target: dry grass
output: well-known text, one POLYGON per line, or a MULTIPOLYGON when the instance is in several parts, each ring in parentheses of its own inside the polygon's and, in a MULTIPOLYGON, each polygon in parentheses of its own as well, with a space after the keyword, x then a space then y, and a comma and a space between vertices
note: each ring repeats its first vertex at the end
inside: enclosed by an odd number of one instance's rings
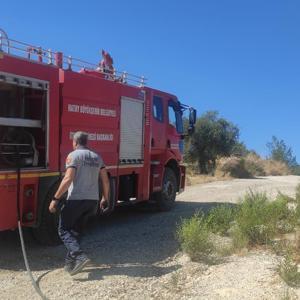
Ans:
POLYGON ((224 172, 220 171, 222 170, 217 169, 214 175, 215 176, 209 175, 202 175, 198 174, 196 169, 195 166, 189 165, 187 166, 186 177, 186 185, 188 186, 192 186, 198 184, 203 184, 211 182, 228 180, 232 180, 233 178, 227 174, 224 175, 224 172))
POLYGON ((262 160, 264 171, 265 169, 266 175, 274 176, 278 176, 289 175, 290 173, 290 172, 286 164, 282 162, 271 160, 262 160))
POLYGON ((225 174, 229 174, 233 177, 240 178, 249 178, 257 176, 282 176, 290 174, 290 171, 285 163, 277 161, 271 160, 267 160, 263 159, 259 156, 251 153, 245 157, 239 158, 241 157, 234 157, 234 156, 226 158, 221 158, 218 162, 217 169, 221 171, 225 174))
POLYGON ((228 174, 233 177, 238 178, 251 178, 254 176, 254 172, 252 171, 253 167, 251 167, 251 171, 247 163, 245 158, 241 158, 232 156, 233 157, 221 158, 218 162, 218 169, 223 172, 223 175, 228 174))

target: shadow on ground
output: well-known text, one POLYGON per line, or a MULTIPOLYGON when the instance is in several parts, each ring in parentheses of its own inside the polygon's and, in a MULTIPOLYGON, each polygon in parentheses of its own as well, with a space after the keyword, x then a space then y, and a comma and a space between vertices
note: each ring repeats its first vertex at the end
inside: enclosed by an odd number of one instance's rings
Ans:
MULTIPOLYGON (((89 272, 87 280, 98 280, 104 275, 122 275, 145 277, 160 276, 173 271, 179 267, 175 266, 159 267, 159 262, 167 259, 177 253, 179 247, 175 237, 176 227, 180 222, 182 218, 186 218, 191 216, 197 211, 201 210, 205 212, 222 203, 202 203, 177 201, 173 210, 169 212, 159 213, 140 212, 130 207, 120 208, 108 217, 95 220, 89 224, 82 242, 83 250, 84 248, 94 264, 85 271, 89 272)), ((64 262, 65 249, 63 245, 52 247, 46 247, 38 245, 31 237, 29 230, 24 230, 25 240, 28 257, 32 271, 50 271, 62 267, 64 262)), ((25 269, 17 230, 13 232, 0 232, 0 269, 7 270, 21 271, 25 269)))

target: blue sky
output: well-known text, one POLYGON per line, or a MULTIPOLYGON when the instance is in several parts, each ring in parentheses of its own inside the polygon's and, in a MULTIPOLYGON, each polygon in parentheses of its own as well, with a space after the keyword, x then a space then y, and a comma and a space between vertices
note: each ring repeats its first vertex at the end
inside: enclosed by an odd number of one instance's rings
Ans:
POLYGON ((110 52, 114 59, 117 69, 147 76, 150 86, 176 94, 182 102, 192 105, 198 109, 198 115, 208 110, 218 110, 220 114, 240 127, 241 134, 240 138, 250 148, 263 155, 267 154, 266 144, 274 134, 291 146, 300 163, 300 140, 298 136, 300 107, 300 2, 287 0, 241 0, 173 1, 169 0, 135 1, 28 1, 2 2, 0 25, 12 38, 53 49, 93 62, 98 62, 100 58, 99 50, 103 48, 110 52))

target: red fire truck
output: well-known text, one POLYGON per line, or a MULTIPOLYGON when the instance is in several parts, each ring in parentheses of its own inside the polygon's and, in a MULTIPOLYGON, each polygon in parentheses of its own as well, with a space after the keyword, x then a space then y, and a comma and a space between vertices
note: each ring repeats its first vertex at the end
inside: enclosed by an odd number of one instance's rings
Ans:
POLYGON ((66 156, 72 149, 71 142, 73 133, 79 130, 87 132, 89 136, 89 146, 102 155, 108 169, 111 186, 111 210, 122 203, 153 202, 159 210, 169 210, 175 200, 176 194, 185 188, 185 168, 182 161, 183 141, 184 135, 182 117, 184 109, 189 111, 189 128, 192 133, 196 117, 196 110, 180 103, 176 96, 145 86, 145 78, 105 68, 68 56, 8 38, 4 31, 0 30, 0 231, 17 228, 18 215, 23 226, 32 227, 34 235, 43 243, 50 244, 57 241, 56 229, 57 217, 48 213, 49 202, 63 175, 66 156))

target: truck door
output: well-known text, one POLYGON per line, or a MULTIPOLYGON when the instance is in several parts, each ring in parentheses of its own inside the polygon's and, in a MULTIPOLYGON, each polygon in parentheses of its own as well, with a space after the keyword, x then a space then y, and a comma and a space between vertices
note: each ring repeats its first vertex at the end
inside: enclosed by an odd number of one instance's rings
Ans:
POLYGON ((152 133, 151 142, 152 154, 159 154, 166 150, 166 146, 166 133, 165 135, 166 129, 166 123, 165 102, 163 97, 158 95, 154 95, 152 99, 152 133))
POLYGON ((168 148, 174 153, 180 155, 180 153, 183 153, 183 142, 181 136, 183 133, 183 127, 181 111, 178 102, 177 102, 172 99, 171 98, 168 102, 168 111, 167 132, 167 140, 168 148))

